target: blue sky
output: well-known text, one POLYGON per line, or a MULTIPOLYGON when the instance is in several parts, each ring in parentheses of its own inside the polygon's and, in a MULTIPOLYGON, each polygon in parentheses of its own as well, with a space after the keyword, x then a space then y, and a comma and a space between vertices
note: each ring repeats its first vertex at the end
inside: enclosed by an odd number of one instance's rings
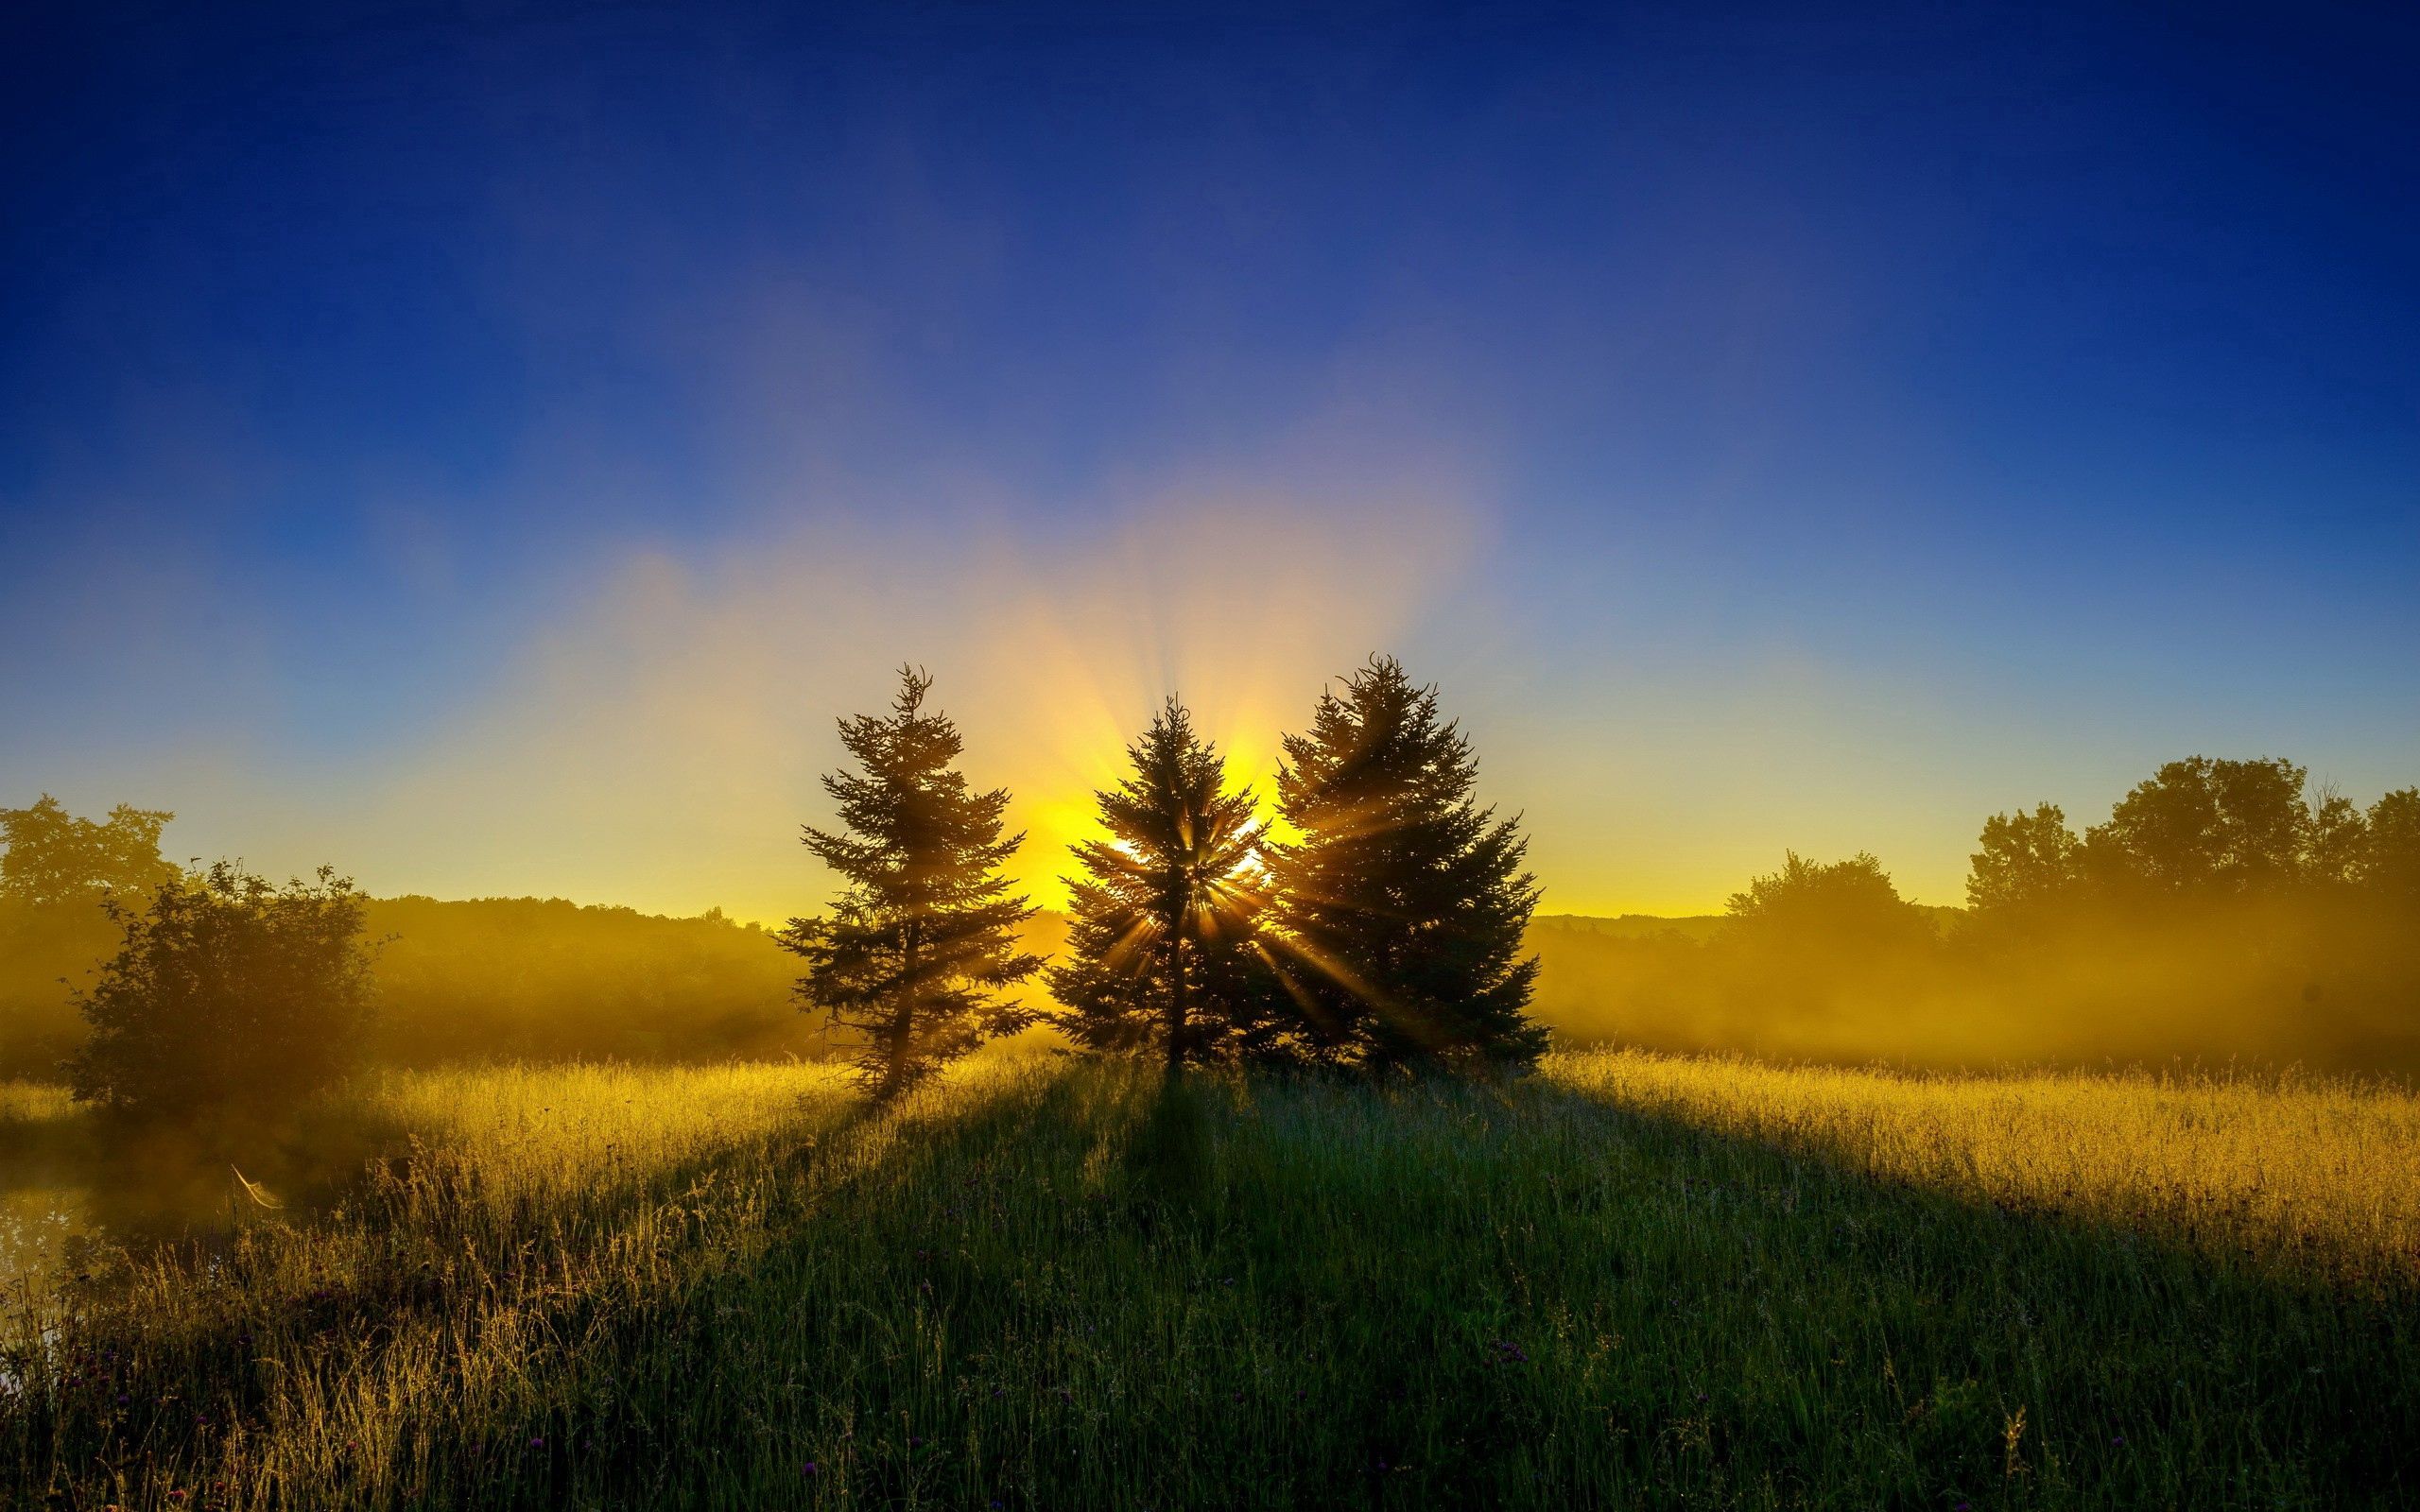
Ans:
POLYGON ((1180 679, 1223 702, 1248 765, 1331 672, 1383 647, 1441 680, 1479 738, 1496 798, 1529 816, 1550 908, 1706 908, 1782 850, 1876 850, 1916 895, 1948 902, 1983 815, 2048 797, 2091 817, 2158 760, 2189 752, 2292 754, 2362 799, 2420 778, 2420 21, 2395 8, 1731 7, 1272 10, 526 7, 34 7, 9 19, 0 176, 0 801, 141 799, 180 809, 171 840, 293 868, 332 858, 381 890, 529 891, 776 915, 817 887, 788 826, 813 816, 831 714, 869 699, 902 655, 929 660, 1003 779, 1064 808, 1092 762, 1032 763, 1009 744, 1028 709, 1080 683, 1113 729, 1180 679), (1046 678, 999 651, 1006 624, 1059 644, 1046 678), (581 806, 527 790, 575 767, 581 806))

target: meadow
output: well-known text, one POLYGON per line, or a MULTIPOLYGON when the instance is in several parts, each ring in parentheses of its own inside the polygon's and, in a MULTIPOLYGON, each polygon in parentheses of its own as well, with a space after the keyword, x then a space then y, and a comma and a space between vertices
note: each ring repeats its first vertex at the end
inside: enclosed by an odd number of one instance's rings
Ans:
MULTIPOLYGON (((386 1074, 340 1099, 377 1153, 317 1194, 233 1187, 179 1241, 78 1242, 57 1266, 13 1282, 0 1414, 0 1507, 1128 1507, 1194 1506, 2278 1507, 2409 1504, 2420 1476, 2420 1096, 2353 1081, 2110 1075, 1908 1076, 1602 1051, 1551 1056, 1539 1074, 1499 1087, 1195 1076, 1170 1093, 1152 1072, 1038 1056, 987 1056, 885 1112, 869 1112, 828 1067, 510 1068, 386 1074)), ((0 1138, 73 1159, 78 1110, 46 1089, 0 1087, 0 1138)))

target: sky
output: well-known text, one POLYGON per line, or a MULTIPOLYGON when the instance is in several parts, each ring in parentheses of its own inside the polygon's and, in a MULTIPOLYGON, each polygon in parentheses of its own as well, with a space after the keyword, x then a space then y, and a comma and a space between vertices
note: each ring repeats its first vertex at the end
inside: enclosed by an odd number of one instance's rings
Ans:
POLYGON ((1402 656, 1477 743, 1484 798, 1523 821, 1548 912, 1706 912, 1785 854, 1876 853, 1911 897, 1956 903, 1982 818, 2047 799, 2086 822, 2168 758, 2285 754, 2360 801, 2420 779, 2420 11, 2391 6, 1297 7, 144 6, 32 2, 0 19, 0 797, 174 808, 168 850, 295 872, 327 860, 379 893, 547 896, 770 919, 818 909, 831 885, 796 839, 826 820, 837 716, 879 707, 902 661, 930 668, 977 782, 1010 785, 1028 842, 1015 868, 1046 903, 1121 747, 1168 692, 1187 697, 1241 780, 1260 782, 1324 684, 1376 651, 1402 656))

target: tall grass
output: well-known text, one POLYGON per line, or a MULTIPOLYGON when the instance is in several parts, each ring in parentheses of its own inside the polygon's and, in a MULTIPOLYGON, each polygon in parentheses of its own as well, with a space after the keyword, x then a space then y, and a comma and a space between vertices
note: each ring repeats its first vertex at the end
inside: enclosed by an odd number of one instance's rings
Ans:
POLYGON ((2420 1288, 2420 1097, 2398 1086, 2333 1078, 2040 1073, 1991 1078, 1772 1065, 1633 1052, 1597 1052, 1554 1057, 1547 1079, 1580 1094, 1822 1156, 1873 1179, 1918 1185, 1971 1203, 2066 1216, 2197 1247, 2218 1259, 2241 1254, 2361 1287, 2420 1288))
POLYGON ((1170 1100, 1148 1073, 1029 1059, 978 1065, 892 1111, 868 1116, 820 1069, 491 1072, 383 1080, 359 1097, 414 1138, 329 1211, 251 1212, 208 1245, 133 1256, 70 1291, 64 1327, 14 1362, 26 1386, 0 1399, 0 1506, 1290 1506, 1295 1505, 2319 1506, 2405 1503, 2420 1489, 2420 1314, 2410 1280, 2411 1099, 2326 1084, 2275 1089, 2080 1078, 1925 1082, 1591 1054, 1506 1089, 1201 1080, 1170 1100))

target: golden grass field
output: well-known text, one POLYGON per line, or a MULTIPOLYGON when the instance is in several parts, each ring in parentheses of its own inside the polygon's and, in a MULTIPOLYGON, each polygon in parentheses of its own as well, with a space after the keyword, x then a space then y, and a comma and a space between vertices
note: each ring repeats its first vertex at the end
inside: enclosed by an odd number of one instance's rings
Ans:
MULTIPOLYGON (((2099 1076, 1915 1077, 1607 1052, 1552 1057, 1540 1075, 1502 1090, 1202 1078, 1175 1097, 1132 1069, 998 1056, 878 1116, 823 1067, 504 1068, 383 1076, 359 1086, 329 1118, 373 1133, 381 1157, 314 1199, 261 1178, 273 1211, 224 1182, 185 1241, 103 1243, 14 1291, 13 1387, 0 1397, 0 1505, 83 1507, 543 1505, 1072 1506, 1642 1503, 1774 1506, 2393 1505, 2415 1486, 2409 1435, 2420 1353, 2420 1097, 2355 1083, 2099 1076)), ((0 1087, 0 1135, 65 1151, 78 1113, 52 1089, 0 1087)))
POLYGON ((1966 1202, 2044 1212, 2182 1241, 2215 1254, 2238 1252, 2331 1271, 2352 1281, 2420 1282, 2420 1097, 2396 1085, 2315 1077, 2269 1078, 2056 1073, 1984 1077, 1764 1065, 1750 1061, 1609 1051, 1554 1057, 1545 1068, 1547 1081, 1591 1098, 1819 1155, 1876 1179, 1917 1184, 1966 1202))

